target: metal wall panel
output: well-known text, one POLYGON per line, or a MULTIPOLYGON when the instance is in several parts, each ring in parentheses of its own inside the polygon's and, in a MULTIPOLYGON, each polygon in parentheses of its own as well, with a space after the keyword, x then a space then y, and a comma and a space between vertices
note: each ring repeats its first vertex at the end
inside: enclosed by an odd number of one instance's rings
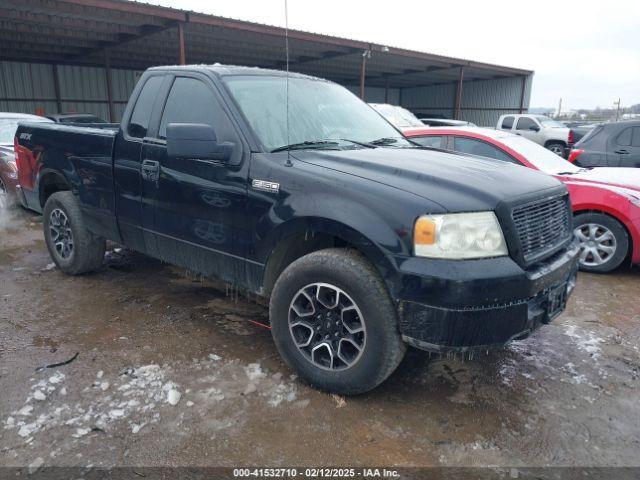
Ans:
MULTIPOLYGON (((475 123, 481 126, 495 126, 500 115, 504 113, 515 113, 519 112, 522 90, 522 77, 508 78, 469 82, 463 82, 462 87, 461 112, 461 119, 475 123)), ((456 84, 447 84, 403 89, 401 97, 403 106, 411 110, 420 112, 420 116, 441 115, 453 119, 455 106, 456 84)), ((524 110, 528 108, 531 94, 532 76, 527 76, 525 83, 524 110)))
POLYGON ((132 91, 143 72, 141 71, 117 69, 111 69, 112 83, 112 93, 114 102, 127 102, 132 91))
MULTIPOLYGON (((0 65, 0 110, 35 114, 40 109, 47 113, 57 113, 52 65, 2 61, 0 65)), ((461 118, 485 126, 495 126, 500 114, 517 112, 520 105, 522 77, 507 78, 463 83, 461 118)), ((93 113, 108 120, 108 110, 105 69, 94 67, 59 65, 58 70, 62 110, 93 113)), ((418 112, 420 116, 441 116, 452 118, 454 114, 456 84, 446 84, 402 89, 390 88, 388 92, 388 103, 397 104, 418 112)), ((120 120, 127 100, 142 72, 133 70, 111 69, 115 122, 120 120)), ((385 102, 385 89, 380 87, 365 87, 366 102, 381 103, 385 102)), ((525 85, 524 108, 528 108, 531 94, 532 76, 528 76, 525 85)), ((359 96, 359 85, 347 85, 348 89, 359 96)))
POLYGON ((106 78, 104 69, 93 67, 59 65, 58 67, 58 74, 61 98, 63 100, 107 100, 106 78))
POLYGON ((0 112, 24 113, 31 114, 38 114, 38 112, 42 112, 46 114, 58 112, 57 111, 56 101, 31 101, 27 100, 7 101, 0 99, 0 112))
POLYGON ((55 91, 52 80, 52 66, 44 64, 34 64, 15 62, 2 61, 0 64, 0 99, 55 99, 55 91))
MULTIPOLYGON (((365 99, 367 103, 385 103, 385 88, 381 87, 365 87, 365 99)), ((394 104, 395 105, 399 104, 399 89, 393 88, 388 88, 388 100, 386 103, 394 104)), ((345 87, 358 96, 360 95, 360 85, 345 85, 345 87)))
MULTIPOLYGON (((55 90, 54 69, 56 67, 59 81, 61 106, 63 112, 78 112, 95 114, 107 120, 109 116, 105 70, 102 68, 64 65, 34 64, 18 62, 0 62, 0 110, 21 113, 32 113, 43 112, 47 114, 58 113, 55 90)), ((115 122, 120 120, 129 97, 142 72, 133 70, 111 69, 115 122)))

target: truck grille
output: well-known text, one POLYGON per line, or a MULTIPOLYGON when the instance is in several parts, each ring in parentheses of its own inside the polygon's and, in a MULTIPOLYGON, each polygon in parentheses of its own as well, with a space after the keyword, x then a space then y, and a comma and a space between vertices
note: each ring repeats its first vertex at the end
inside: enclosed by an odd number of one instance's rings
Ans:
POLYGON ((570 209, 568 195, 529 203, 513 208, 512 216, 520 242, 524 261, 528 264, 542 257, 546 253, 565 242, 570 236, 570 209))

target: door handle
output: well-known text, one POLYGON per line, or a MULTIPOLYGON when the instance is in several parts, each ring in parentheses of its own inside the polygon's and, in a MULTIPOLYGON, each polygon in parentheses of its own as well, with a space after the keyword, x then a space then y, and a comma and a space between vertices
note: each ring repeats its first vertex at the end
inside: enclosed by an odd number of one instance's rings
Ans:
POLYGON ((150 160, 143 160, 141 168, 142 172, 142 175, 145 180, 156 182, 159 180, 160 165, 158 161, 150 160))
POLYGON ((626 150, 624 149, 620 149, 613 152, 617 154, 624 155, 628 154, 630 153, 626 150))

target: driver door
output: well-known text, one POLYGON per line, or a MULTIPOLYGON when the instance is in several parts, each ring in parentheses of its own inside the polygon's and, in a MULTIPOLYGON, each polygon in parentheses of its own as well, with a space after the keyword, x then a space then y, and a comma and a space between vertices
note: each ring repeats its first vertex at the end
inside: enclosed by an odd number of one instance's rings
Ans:
POLYGON ((235 283, 244 283, 246 250, 248 242, 246 222, 248 159, 241 140, 209 78, 193 74, 176 76, 166 99, 157 131, 151 138, 146 138, 142 149, 143 179, 152 195, 152 225, 155 255, 170 263, 180 265, 202 274, 235 283), (213 127, 219 141, 233 143, 233 155, 225 162, 195 158, 173 158, 167 154, 166 126, 171 123, 205 124, 213 127))
POLYGON ((519 117, 517 120, 515 133, 535 142, 540 144, 540 137, 539 132, 541 127, 536 121, 531 118, 527 117, 519 117), (537 128, 537 130, 532 130, 532 128, 537 128))

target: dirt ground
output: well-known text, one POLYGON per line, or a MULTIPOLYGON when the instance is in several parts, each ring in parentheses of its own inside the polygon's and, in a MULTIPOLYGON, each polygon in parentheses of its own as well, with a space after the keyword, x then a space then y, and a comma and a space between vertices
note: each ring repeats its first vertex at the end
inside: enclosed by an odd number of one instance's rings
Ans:
POLYGON ((640 466, 640 407, 638 381, 640 365, 640 268, 603 276, 581 274, 566 313, 531 337, 501 350, 473 356, 442 358, 411 350, 395 374, 381 387, 367 395, 345 398, 320 393, 299 382, 278 356, 268 330, 252 322, 266 322, 267 308, 227 288, 194 278, 184 271, 112 246, 101 272, 72 279, 55 269, 43 244, 41 218, 17 209, 0 217, 0 466, 94 466, 285 466, 289 465, 468 466, 494 465, 505 466, 640 466), (76 358, 60 367, 37 369, 43 366, 76 358))

